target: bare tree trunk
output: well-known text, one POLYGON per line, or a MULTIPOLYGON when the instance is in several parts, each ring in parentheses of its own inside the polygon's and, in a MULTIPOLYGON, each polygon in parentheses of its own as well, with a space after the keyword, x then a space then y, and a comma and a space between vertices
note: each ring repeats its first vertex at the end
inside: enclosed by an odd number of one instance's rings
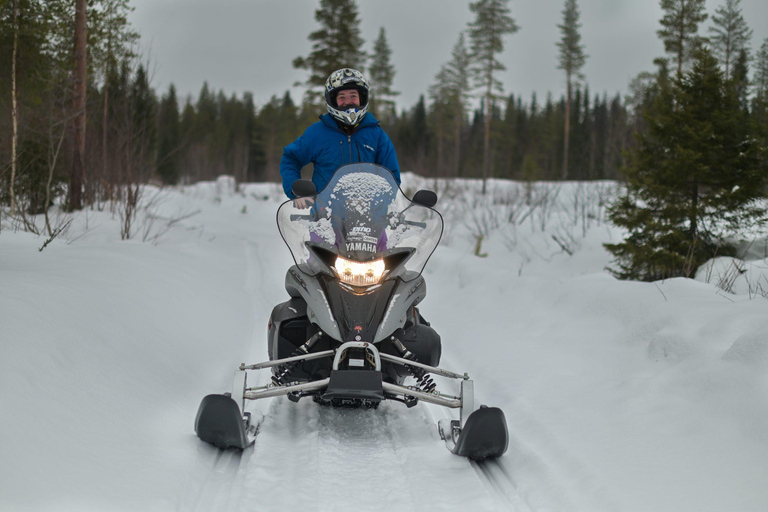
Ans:
POLYGON ((561 180, 568 180, 569 139, 570 133, 570 113, 572 97, 571 96, 571 80, 570 75, 567 78, 567 87, 566 102, 565 117, 564 140, 564 147, 561 180))
POLYGON ((463 106, 461 102, 460 95, 458 95, 455 126, 454 139, 455 137, 454 144, 455 144, 454 151, 454 177, 459 177, 461 170, 461 165, 460 161, 461 157, 461 131, 463 112, 463 106))
POLYGON ((75 64, 75 71, 73 79, 73 133, 74 147, 72 168, 70 177, 69 198, 69 208, 73 210, 82 208, 83 197, 82 190, 85 179, 85 169, 84 160, 85 156, 86 104, 87 56, 86 21, 87 0, 76 0, 75 33, 74 58, 75 64))
POLYGON ((444 126, 445 112, 443 107, 441 105, 439 112, 437 127, 437 145, 436 149, 437 155, 437 172, 434 174, 443 173, 446 166, 445 164, 444 147, 444 126))
POLYGON ((50 147, 49 148, 48 169, 49 171, 46 186, 46 192, 45 207, 44 211, 47 231, 49 236, 53 236, 54 230, 51 226, 48 214, 48 207, 51 203, 51 188, 55 169, 60 152, 66 133, 66 122, 61 129, 61 133, 54 149, 53 133, 54 127, 57 125, 51 123, 49 138, 50 147))
POLYGON ((11 216, 15 215, 16 206, 15 191, 14 183, 16 178, 17 162, 18 130, 17 88, 16 71, 17 63, 19 24, 20 9, 19 4, 20 0, 15 0, 14 5, 14 38, 12 60, 12 71, 11 75, 12 89, 12 137, 11 160, 10 195, 10 204, 11 216))
POLYGON ((108 164, 108 130, 109 88, 109 71, 112 47, 111 42, 111 33, 108 42, 107 63, 105 66, 103 96, 104 96, 103 107, 102 132, 102 169, 101 178, 107 189, 107 196, 108 200, 112 201, 112 190, 114 186, 114 180, 109 179, 107 170, 108 164))
POLYGON ((489 61, 488 78, 488 83, 486 97, 485 114, 484 139, 483 162, 483 178, 482 195, 486 194, 487 179, 489 174, 490 166, 490 136, 491 106, 492 88, 493 84, 492 77, 492 61, 489 61))

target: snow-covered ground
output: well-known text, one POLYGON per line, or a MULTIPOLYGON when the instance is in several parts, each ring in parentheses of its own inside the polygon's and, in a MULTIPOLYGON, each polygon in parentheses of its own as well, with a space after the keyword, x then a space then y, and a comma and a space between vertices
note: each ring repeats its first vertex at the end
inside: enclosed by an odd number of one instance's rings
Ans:
POLYGON ((145 192, 152 205, 135 219, 133 239, 121 242, 118 213, 82 211, 64 233, 40 252, 45 239, 4 226, 0 236, 0 511, 334 511, 511 510, 534 511, 764 511, 768 509, 768 265, 763 239, 749 247, 750 261, 721 259, 702 269, 696 280, 676 279, 654 283, 621 282, 603 270, 611 261, 601 244, 622 237, 604 221, 604 204, 615 192, 612 183, 525 186, 493 181, 487 200, 478 199, 476 182, 434 183, 406 174, 403 189, 437 188, 447 233, 426 269, 429 293, 420 310, 443 337, 443 367, 472 375, 478 401, 504 409, 512 437, 507 455, 493 462, 476 465, 447 452, 434 425, 447 411, 423 404, 411 409, 389 402, 375 411, 339 410, 280 398, 249 405, 262 424, 255 445, 242 453, 220 451, 198 440, 193 431, 194 414, 203 395, 229 390, 232 372, 240 363, 266 360, 265 332, 271 307, 287 298, 282 283, 291 260, 273 221, 282 194, 277 184, 246 185, 237 193, 230 180, 145 192))

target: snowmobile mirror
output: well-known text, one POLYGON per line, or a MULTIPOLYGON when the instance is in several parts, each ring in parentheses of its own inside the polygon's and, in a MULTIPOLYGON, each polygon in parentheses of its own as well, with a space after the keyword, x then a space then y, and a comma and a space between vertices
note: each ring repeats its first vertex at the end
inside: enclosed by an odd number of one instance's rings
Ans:
POLYGON ((428 190, 419 190, 413 197, 412 201, 420 205, 432 208, 437 202, 437 196, 435 192, 428 190))
POLYGON ((293 194, 297 197, 302 197, 313 196, 317 194, 317 191, 315 185, 312 181, 300 179, 295 181, 292 186, 292 190, 293 194))

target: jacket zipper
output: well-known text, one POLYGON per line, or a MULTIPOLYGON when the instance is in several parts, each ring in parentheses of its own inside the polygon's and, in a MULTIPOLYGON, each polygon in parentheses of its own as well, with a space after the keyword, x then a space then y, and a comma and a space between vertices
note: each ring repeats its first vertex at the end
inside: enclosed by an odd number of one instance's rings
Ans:
POLYGON ((348 141, 350 156, 350 163, 352 163, 352 152, 351 139, 351 135, 348 135, 348 141))

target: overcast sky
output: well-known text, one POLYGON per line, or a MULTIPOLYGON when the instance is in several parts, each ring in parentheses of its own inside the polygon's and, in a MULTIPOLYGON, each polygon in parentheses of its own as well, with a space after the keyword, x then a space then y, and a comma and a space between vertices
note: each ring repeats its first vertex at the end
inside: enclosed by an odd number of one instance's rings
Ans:
MULTIPOLYGON (((320 0, 130 0, 135 9, 130 20, 142 37, 142 45, 151 57, 154 86, 163 94, 173 82, 181 98, 189 94, 196 98, 205 80, 215 91, 222 90, 228 95, 252 91, 257 104, 263 104, 273 95, 282 96, 289 88, 295 100, 300 99, 304 89, 293 87, 293 83, 307 79, 307 71, 292 68, 292 60, 298 56, 307 56, 312 48, 306 36, 319 27, 313 16, 320 0)), ((357 0, 365 49, 370 52, 381 27, 385 27, 396 72, 394 88, 400 92, 398 108, 411 107, 426 93, 441 65, 449 60, 452 47, 472 17, 468 0, 357 0)), ((656 34, 662 14, 658 0, 580 0, 582 42, 588 57, 583 70, 592 95, 626 93, 628 82, 640 72, 654 70, 653 59, 664 54, 663 46, 656 34)), ((563 95, 565 82, 563 72, 557 69, 557 47, 564 0, 512 0, 509 8, 521 30, 505 38, 505 52, 499 57, 508 69, 501 75, 505 94, 522 95, 527 103, 534 91, 542 102, 549 91, 556 97, 563 95)), ((743 16, 754 32, 751 44, 754 54, 768 35, 768 0, 741 0, 743 16)), ((726 0, 707 0, 708 27, 714 10, 726 0)))

